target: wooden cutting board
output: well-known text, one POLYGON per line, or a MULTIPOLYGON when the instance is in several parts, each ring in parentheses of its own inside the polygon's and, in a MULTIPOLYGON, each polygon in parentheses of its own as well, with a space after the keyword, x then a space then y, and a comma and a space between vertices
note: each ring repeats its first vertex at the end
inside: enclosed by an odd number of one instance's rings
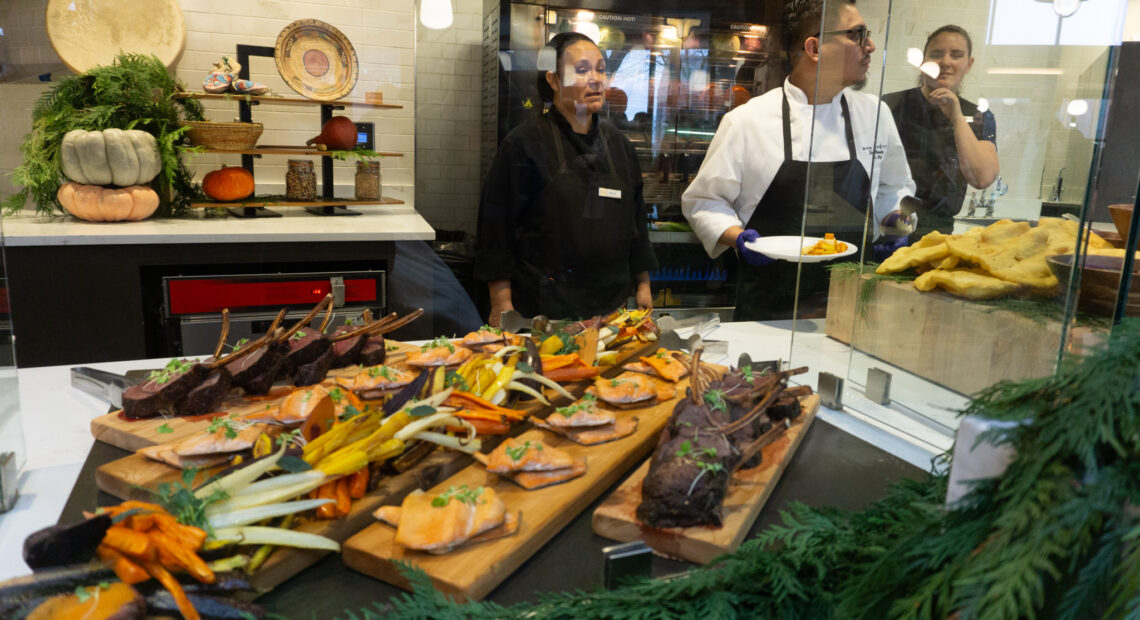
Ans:
POLYGON ((490 486, 502 497, 508 511, 521 514, 519 531, 512 536, 459 549, 440 555, 406 549, 395 543, 395 527, 376 522, 348 540, 341 551, 344 563, 353 569, 405 589, 410 586, 400 573, 396 562, 410 562, 425 571, 439 590, 460 600, 479 600, 487 595, 653 448, 678 399, 683 397, 688 380, 678 382, 676 398, 649 407, 617 412, 620 417, 637 416, 640 422, 636 433, 616 441, 588 447, 579 445, 549 431, 533 429, 521 434, 520 438, 538 438, 575 456, 586 459, 587 471, 583 476, 559 485, 528 491, 473 464, 428 492, 438 493, 457 485, 490 486))
POLYGON ((641 500, 642 484, 650 466, 649 459, 624 482, 595 510, 592 523, 594 532, 601 536, 623 542, 643 540, 659 554, 703 564, 718 556, 735 551, 743 541, 816 416, 820 399, 817 393, 801 399, 803 413, 780 438, 762 449, 762 464, 754 468, 737 472, 731 483, 723 505, 723 523, 722 527, 654 528, 645 525, 636 518, 635 511, 641 500))
MULTIPOLYGON (((141 419, 137 420, 126 418, 120 410, 92 419, 90 427, 94 438, 119 448, 133 452, 145 447, 177 441, 207 428, 217 414, 198 416, 141 419)), ((244 395, 240 389, 234 389, 219 408, 227 415, 251 413, 258 410, 277 406, 291 390, 291 386, 279 384, 265 397, 249 397, 244 395)), ((389 354, 393 361, 399 361, 408 350, 413 350, 415 346, 402 343, 392 342, 401 348, 389 354)), ((330 370, 328 377, 353 376, 356 366, 330 370)))

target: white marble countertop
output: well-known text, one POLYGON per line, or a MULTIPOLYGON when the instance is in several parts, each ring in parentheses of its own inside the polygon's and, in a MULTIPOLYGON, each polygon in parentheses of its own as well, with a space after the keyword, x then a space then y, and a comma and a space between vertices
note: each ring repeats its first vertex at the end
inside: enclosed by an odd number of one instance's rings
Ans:
POLYGON ((279 218, 240 219, 230 216, 151 219, 135 222, 86 222, 70 216, 38 216, 27 212, 4 218, 0 223, 0 244, 10 246, 99 245, 167 244, 174 243, 291 242, 434 240, 436 232, 411 204, 353 206, 352 210, 363 212, 358 216, 319 216, 311 214, 299 207, 280 207, 271 209, 283 215, 279 218))
MULTIPOLYGON (((31 572, 22 560, 22 542, 29 533, 57 522, 94 441, 90 433, 90 421, 107 411, 107 403, 70 387, 69 365, 18 370, 19 393, 18 422, 22 426, 26 442, 26 461, 21 478, 19 499, 13 511, 0 514, 0 580, 31 572)), ((727 341, 729 354, 706 360, 726 364, 733 363, 746 351, 754 360, 789 359, 796 365, 808 365, 813 368, 808 374, 796 376, 796 382, 815 387, 818 376, 817 364, 827 360, 827 366, 843 364, 850 353, 847 347, 825 336, 821 325, 808 321, 798 322, 793 351, 791 321, 765 324, 756 322, 722 324, 705 334, 705 339, 727 341)), ((865 407, 858 413, 820 407, 819 418, 924 470, 929 469, 932 458, 947 447, 949 443, 906 428, 907 416, 885 408, 882 416, 865 407), (886 416, 893 414, 895 422, 885 423, 886 416)), ((90 366, 122 374, 131 369, 158 368, 167 359, 94 364, 90 366)))

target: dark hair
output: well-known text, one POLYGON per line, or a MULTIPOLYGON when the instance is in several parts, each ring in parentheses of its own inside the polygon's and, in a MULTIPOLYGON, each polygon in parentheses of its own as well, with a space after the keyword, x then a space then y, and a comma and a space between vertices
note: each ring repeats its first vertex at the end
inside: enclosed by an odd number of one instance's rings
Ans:
MULTIPOLYGON (((794 64, 794 59, 803 50, 803 43, 806 38, 820 35, 825 0, 790 0, 785 4, 782 21, 784 49, 787 55, 789 64, 794 64)), ((834 14, 838 12, 838 7, 856 4, 855 0, 829 0, 827 4, 829 13, 834 14)))
POLYGON ((953 24, 949 24, 941 27, 932 32, 928 37, 924 46, 923 51, 924 55, 931 42, 938 36, 945 33, 959 34, 964 38, 967 44, 967 54, 972 57, 972 41, 968 33, 964 28, 953 24))
POLYGON ((546 73, 551 70, 544 68, 543 56, 549 56, 553 50, 554 59, 553 72, 557 75, 561 75, 561 66, 564 50, 571 45, 584 40, 597 48, 596 43, 586 35, 576 32, 564 32, 555 35, 539 53, 538 71, 536 85, 540 96, 544 102, 552 102, 555 94, 546 79, 546 73))

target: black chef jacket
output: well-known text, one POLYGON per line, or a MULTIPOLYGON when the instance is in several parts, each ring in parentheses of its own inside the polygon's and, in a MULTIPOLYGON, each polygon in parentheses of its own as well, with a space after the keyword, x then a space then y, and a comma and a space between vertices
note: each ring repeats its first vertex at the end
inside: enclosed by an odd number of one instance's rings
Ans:
POLYGON ((479 215, 475 278, 481 281, 511 279, 514 308, 527 317, 542 313, 552 318, 579 318, 608 312, 623 304, 632 292, 636 274, 657 268, 657 261, 650 246, 640 167, 633 145, 618 131, 595 117, 589 134, 576 134, 560 113, 553 111, 543 117, 531 119, 511 132, 504 140, 485 181, 479 215), (560 160, 555 149, 560 141, 564 155, 560 160))
MULTIPOLYGON (((892 112, 917 189, 915 195, 923 202, 917 211, 919 230, 911 238, 919 238, 924 233, 934 229, 944 233, 952 232, 953 218, 961 209, 968 184, 960 170, 953 128, 945 114, 924 97, 919 87, 884 95, 883 100, 892 112)), ((979 112, 975 104, 959 97, 961 109, 976 137, 996 144, 996 121, 992 111, 979 112)))

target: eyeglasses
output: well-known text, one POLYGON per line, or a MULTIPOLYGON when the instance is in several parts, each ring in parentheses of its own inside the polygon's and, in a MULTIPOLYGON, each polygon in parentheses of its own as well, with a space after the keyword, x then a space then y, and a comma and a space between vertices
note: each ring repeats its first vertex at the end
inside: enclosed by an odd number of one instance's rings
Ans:
POLYGON ((824 31, 820 35, 841 34, 845 35, 859 46, 862 47, 866 45, 866 42, 871 32, 864 24, 853 28, 842 30, 824 31))

